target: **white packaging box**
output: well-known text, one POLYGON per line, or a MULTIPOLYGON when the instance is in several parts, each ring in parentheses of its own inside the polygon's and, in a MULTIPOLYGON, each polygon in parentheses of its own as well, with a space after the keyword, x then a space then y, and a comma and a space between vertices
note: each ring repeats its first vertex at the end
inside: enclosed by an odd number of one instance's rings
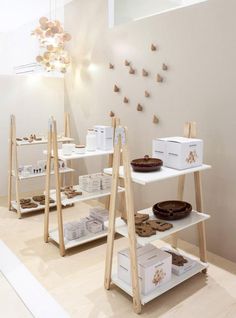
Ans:
POLYGON ((179 169, 177 170, 182 170, 195 167, 202 165, 203 161, 203 142, 201 139, 197 139, 181 137, 170 137, 166 138, 160 138, 153 141, 153 155, 157 158, 163 160, 164 165, 170 168, 179 169))
MULTIPOLYGON (((162 285, 166 283, 171 280, 171 269, 172 257, 170 254, 163 251, 149 244, 149 245, 142 247, 137 248, 138 268, 139 281, 142 294, 147 294, 153 291, 162 285)), ((128 249, 118 252, 118 277, 125 282, 131 286, 130 254, 128 249)))
POLYGON ((79 238, 85 235, 84 226, 78 222, 70 222, 64 225, 64 235, 67 240, 74 240, 79 238))
POLYGON ((94 174, 95 175, 87 175, 79 176, 79 184, 81 188, 82 189, 88 192, 95 192, 100 190, 101 188, 101 180, 99 176, 94 174))
POLYGON ((109 126, 97 125, 98 126, 94 126, 95 134, 96 132, 97 142, 97 148, 103 150, 112 150, 113 148, 113 134, 114 130, 113 127, 109 126))
POLYGON ((108 210, 98 206, 99 207, 96 207, 90 208, 90 216, 99 221, 102 222, 108 221, 109 217, 109 212, 108 210))
POLYGON ((103 231, 103 224, 97 220, 93 219, 95 220, 88 221, 87 223, 87 227, 88 231, 95 234, 95 233, 99 233, 99 232, 103 231))
POLYGON ((97 125, 95 127, 94 125, 95 136, 96 134, 97 145, 97 149, 101 149, 101 143, 100 132, 101 126, 97 125))
MULTIPOLYGON (((196 265, 196 261, 190 258, 185 256, 186 255, 182 255, 184 257, 187 261, 187 263, 183 263, 185 264, 183 266, 179 266, 172 264, 172 271, 175 275, 179 276, 183 274, 194 267, 196 265)), ((167 248, 163 248, 163 250, 167 252, 168 251, 172 252, 178 255, 181 255, 181 254, 177 251, 172 249, 167 248)))

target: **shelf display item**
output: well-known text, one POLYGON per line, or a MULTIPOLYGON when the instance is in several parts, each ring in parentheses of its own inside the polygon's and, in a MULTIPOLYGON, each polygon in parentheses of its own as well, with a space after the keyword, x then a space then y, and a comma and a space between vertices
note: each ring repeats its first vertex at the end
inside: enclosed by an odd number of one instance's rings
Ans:
MULTIPOLYGON (((172 256, 168 253, 153 246, 153 248, 150 244, 144 247, 137 247, 137 255, 138 275, 141 293, 146 295, 157 289, 161 286, 165 284, 170 281, 171 277, 171 270, 172 256)), ((129 285, 131 285, 131 273, 130 250, 126 249, 118 252, 118 277, 123 281, 129 285)))
POLYGON ((200 139, 180 137, 168 137, 166 138, 160 138, 153 140, 153 157, 157 157, 163 160, 165 166, 176 169, 181 170, 196 167, 202 165, 203 161, 203 141, 200 139))
POLYGON ((89 216, 103 223, 107 221, 108 221, 109 217, 109 211, 106 209, 99 206, 91 208, 90 209, 89 216))
POLYGON ((74 240, 86 235, 86 231, 85 224, 84 222, 73 221, 75 222, 70 222, 65 224, 64 227, 64 235, 67 240, 74 240))
POLYGON ((97 149, 102 150, 112 150, 113 148, 113 132, 114 128, 110 126, 98 125, 97 124, 94 128, 94 129, 96 136, 96 143, 97 149))
POLYGON ((138 236, 143 237, 149 237, 156 234, 156 230, 153 229, 149 224, 143 223, 139 225, 136 225, 135 228, 136 234, 138 234, 138 236))
POLYGON ((139 225, 148 220, 149 219, 149 215, 148 214, 136 213, 135 216, 135 225, 139 225))
POLYGON ((145 155, 144 158, 132 160, 131 163, 131 165, 134 171, 139 172, 151 172, 160 170, 163 164, 162 160, 155 158, 151 158, 147 155, 145 155))
POLYGON ((190 270, 195 266, 196 266, 197 262, 189 257, 181 255, 179 252, 173 249, 167 248, 163 248, 164 251, 171 254, 172 256, 172 271, 174 274, 179 276, 190 270))
POLYGON ((87 230, 90 232, 95 234, 103 231, 103 223, 102 223, 99 221, 94 219, 92 220, 87 222, 87 230))
POLYGON ((103 173, 97 173, 95 174, 79 176, 79 184, 81 189, 88 192, 94 192, 102 190, 106 190, 111 188, 111 184, 112 180, 111 176, 109 176, 103 173))
POLYGON ((86 137, 86 150, 89 151, 96 151, 97 147, 97 139, 96 134, 94 130, 95 129, 88 129, 86 137))
POLYGON ((182 201, 173 200, 171 201, 166 201, 160 202, 154 205, 153 208, 153 212, 157 218, 163 219, 166 220, 176 220, 181 219, 186 217, 191 213, 192 209, 192 207, 190 203, 182 201))
POLYGON ((161 222, 157 220, 149 220, 145 223, 151 226, 152 228, 153 229, 157 231, 163 232, 172 228, 174 226, 170 223, 165 222, 161 222))
POLYGON ((75 148, 75 153, 80 154, 85 154, 86 150, 86 149, 85 145, 76 145, 75 148))
POLYGON ((70 199, 83 194, 82 193, 81 191, 77 191, 77 190, 72 187, 74 186, 68 186, 70 187, 66 187, 62 189, 62 193, 63 191, 64 193, 68 200, 69 199, 70 199))
POLYGON ((68 156, 72 155, 72 154, 75 149, 75 144, 69 143, 64 143, 66 144, 62 144, 62 151, 63 155, 68 156))

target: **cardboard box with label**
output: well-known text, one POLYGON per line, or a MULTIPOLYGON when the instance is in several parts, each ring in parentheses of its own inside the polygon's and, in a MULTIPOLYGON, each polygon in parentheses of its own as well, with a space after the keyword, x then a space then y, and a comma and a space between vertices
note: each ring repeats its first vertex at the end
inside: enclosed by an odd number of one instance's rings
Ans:
POLYGON ((180 137, 170 137, 166 138, 160 138, 153 141, 153 157, 163 160, 164 166, 175 169, 182 170, 195 167, 202 165, 203 161, 203 141, 200 139, 180 137))
MULTIPOLYGON (((139 279, 141 292, 143 294, 147 294, 153 291, 162 285, 170 281, 171 277, 171 271, 172 257, 170 254, 163 251, 150 244, 143 247, 138 246, 137 250, 138 270, 139 279)), ((130 252, 128 248, 118 253, 118 277, 125 282, 131 286, 130 252)))

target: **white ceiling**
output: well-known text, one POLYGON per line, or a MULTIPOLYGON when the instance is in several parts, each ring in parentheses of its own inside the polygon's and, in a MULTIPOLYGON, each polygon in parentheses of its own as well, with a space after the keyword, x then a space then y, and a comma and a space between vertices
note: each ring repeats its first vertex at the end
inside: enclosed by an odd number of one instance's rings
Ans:
MULTIPOLYGON (((37 19, 43 15, 48 14, 50 7, 50 0, 0 0, 0 32, 7 32, 16 29, 21 26, 37 19)), ((60 7, 65 4, 73 0, 53 0, 57 2, 56 3, 57 7, 60 7)))

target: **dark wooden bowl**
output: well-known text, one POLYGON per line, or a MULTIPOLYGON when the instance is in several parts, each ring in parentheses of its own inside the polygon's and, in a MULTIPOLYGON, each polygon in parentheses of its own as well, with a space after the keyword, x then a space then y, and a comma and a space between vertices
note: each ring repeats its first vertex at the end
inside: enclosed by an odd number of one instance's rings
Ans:
POLYGON ((192 206, 188 202, 172 200, 170 201, 166 201, 160 202, 154 205, 153 208, 153 212, 157 218, 167 220, 176 220, 181 219, 188 216, 191 212, 192 210, 192 206))
POLYGON ((163 165, 163 161, 159 159, 155 158, 151 158, 147 155, 143 158, 132 160, 131 165, 134 171, 139 172, 152 172, 160 170, 162 165, 163 165))

